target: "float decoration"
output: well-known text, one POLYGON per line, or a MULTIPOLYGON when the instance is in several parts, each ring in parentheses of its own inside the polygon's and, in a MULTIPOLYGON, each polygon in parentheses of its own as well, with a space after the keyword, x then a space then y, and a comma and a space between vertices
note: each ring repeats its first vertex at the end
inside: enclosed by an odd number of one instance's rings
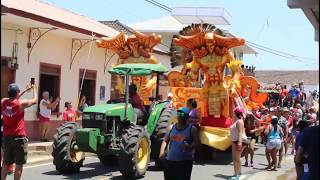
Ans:
POLYGON ((241 106, 247 109, 252 109, 261 106, 266 100, 267 94, 255 92, 259 87, 255 77, 244 76, 241 66, 243 62, 235 59, 233 55, 229 50, 234 47, 244 45, 246 41, 242 38, 230 37, 225 37, 223 33, 213 25, 205 24, 193 24, 180 31, 180 36, 173 39, 174 45, 181 48, 180 52, 176 52, 178 48, 172 50, 175 58, 175 53, 180 55, 180 63, 177 59, 173 59, 177 65, 182 63, 183 67, 181 71, 173 71, 168 74, 168 79, 173 97, 173 106, 179 108, 186 105, 187 98, 195 98, 197 102, 201 116, 201 122, 200 139, 202 143, 223 151, 227 149, 231 144, 229 137, 229 128, 232 123, 233 112, 232 111, 235 106, 241 106), (250 95, 245 102, 241 95, 251 87, 250 95), (231 75, 225 76, 225 70, 227 66, 231 71, 231 75))
MULTIPOLYGON (((160 43, 162 39, 160 35, 153 34, 148 36, 140 32, 135 31, 132 35, 128 35, 127 40, 125 34, 122 32, 116 36, 112 38, 102 38, 101 40, 97 40, 97 46, 101 48, 106 48, 111 50, 119 56, 117 63, 113 65, 116 65, 130 63, 136 63, 159 64, 158 60, 152 55, 153 48, 159 43, 160 43)), ((152 95, 153 88, 154 90, 156 86, 157 77, 151 77, 150 79, 146 76, 132 76, 133 83, 137 85, 138 92, 146 105, 150 104, 149 99, 152 95)), ((124 92, 123 79, 119 76, 117 79, 117 84, 115 88, 117 91, 123 94, 124 92)))

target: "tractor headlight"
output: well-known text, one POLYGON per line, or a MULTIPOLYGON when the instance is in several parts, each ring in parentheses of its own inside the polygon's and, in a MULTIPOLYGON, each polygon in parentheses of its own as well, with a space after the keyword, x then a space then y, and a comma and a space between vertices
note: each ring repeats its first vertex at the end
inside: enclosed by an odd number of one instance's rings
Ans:
POLYGON ((103 114, 96 114, 95 116, 95 120, 103 120, 104 118, 103 114))
POLYGON ((83 114, 82 117, 83 120, 90 120, 90 114, 83 114))

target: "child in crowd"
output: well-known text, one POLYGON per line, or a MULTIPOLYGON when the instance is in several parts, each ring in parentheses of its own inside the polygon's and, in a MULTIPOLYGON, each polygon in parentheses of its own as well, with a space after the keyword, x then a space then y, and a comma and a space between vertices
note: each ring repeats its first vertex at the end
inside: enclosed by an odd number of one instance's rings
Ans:
POLYGON ((74 122, 76 121, 77 113, 76 111, 72 109, 72 103, 70 101, 66 101, 68 102, 65 102, 65 108, 66 108, 64 112, 63 113, 63 120, 64 122, 68 122, 69 121, 74 122))

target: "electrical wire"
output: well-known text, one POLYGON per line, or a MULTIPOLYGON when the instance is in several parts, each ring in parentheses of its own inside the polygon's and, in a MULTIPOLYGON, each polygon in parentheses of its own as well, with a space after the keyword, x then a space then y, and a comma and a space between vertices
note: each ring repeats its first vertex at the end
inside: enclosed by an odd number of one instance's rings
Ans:
POLYGON ((247 43, 253 45, 263 48, 267 49, 271 51, 274 51, 278 53, 283 54, 287 56, 289 56, 293 58, 295 58, 307 60, 311 60, 313 61, 317 59, 304 57, 294 55, 284 52, 272 49, 258 44, 248 41, 246 41, 247 43))
POLYGON ((253 47, 269 53, 279 56, 284 57, 284 58, 300 62, 305 63, 311 64, 315 64, 317 65, 320 63, 316 62, 312 62, 308 61, 308 62, 301 60, 286 56, 286 55, 281 54, 274 51, 259 47, 255 45, 251 44, 249 44, 253 47))
POLYGON ((158 7, 160 7, 160 8, 169 12, 172 12, 172 9, 167 6, 164 5, 156 1, 152 0, 145 0, 145 1, 150 3, 158 7))
POLYGON ((155 0, 150 0, 153 1, 155 3, 159 4, 159 5, 164 7, 171 11, 172 11, 172 8, 161 3, 155 0))

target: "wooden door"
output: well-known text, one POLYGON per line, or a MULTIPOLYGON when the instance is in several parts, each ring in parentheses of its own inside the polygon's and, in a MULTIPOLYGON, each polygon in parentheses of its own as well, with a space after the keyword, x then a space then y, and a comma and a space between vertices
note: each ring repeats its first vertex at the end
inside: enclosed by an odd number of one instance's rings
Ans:
POLYGON ((9 84, 13 83, 14 81, 14 70, 10 69, 7 67, 1 67, 1 99, 7 97, 8 97, 8 91, 7 89, 9 84))

